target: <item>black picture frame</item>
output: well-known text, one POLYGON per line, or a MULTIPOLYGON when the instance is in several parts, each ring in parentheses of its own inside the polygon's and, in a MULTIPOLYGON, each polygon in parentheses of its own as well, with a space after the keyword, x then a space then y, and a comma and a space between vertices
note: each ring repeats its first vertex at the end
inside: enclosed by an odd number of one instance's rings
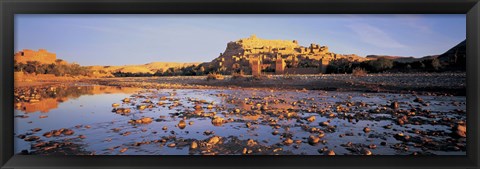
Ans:
POLYGON ((0 93, 1 97, 0 106, 0 166, 5 169, 16 168, 180 168, 459 168, 472 169, 479 168, 479 110, 480 80, 479 76, 480 20, 480 4, 478 0, 114 0, 1 0, 0 4, 1 18, 0 37, 2 38, 0 48, 2 56, 0 63, 1 71, 0 93), (14 19, 15 14, 466 14, 467 20, 467 123, 467 156, 316 156, 41 156, 13 155, 13 91, 14 19))

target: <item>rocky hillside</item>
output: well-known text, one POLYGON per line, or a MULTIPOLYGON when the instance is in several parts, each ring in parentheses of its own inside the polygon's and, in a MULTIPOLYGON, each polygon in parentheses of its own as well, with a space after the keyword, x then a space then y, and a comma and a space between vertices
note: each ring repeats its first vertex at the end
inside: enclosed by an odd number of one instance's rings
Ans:
POLYGON ((438 59, 443 63, 453 64, 457 64, 460 62, 465 62, 466 60, 466 40, 463 41, 452 48, 439 56, 438 59))

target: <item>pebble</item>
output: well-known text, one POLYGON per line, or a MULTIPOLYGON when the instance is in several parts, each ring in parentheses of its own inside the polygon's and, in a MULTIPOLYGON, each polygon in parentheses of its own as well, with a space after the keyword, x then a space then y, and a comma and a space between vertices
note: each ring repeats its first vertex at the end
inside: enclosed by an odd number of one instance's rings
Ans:
POLYGON ((208 141, 209 144, 216 144, 220 142, 220 137, 218 136, 215 136, 211 137, 208 141))

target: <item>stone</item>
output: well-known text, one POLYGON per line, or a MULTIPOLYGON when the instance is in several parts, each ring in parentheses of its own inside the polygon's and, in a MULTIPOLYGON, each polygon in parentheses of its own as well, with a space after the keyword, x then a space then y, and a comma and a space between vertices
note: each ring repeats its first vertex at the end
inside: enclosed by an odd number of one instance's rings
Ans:
POLYGON ((323 154, 331 156, 336 155, 334 151, 333 150, 329 150, 327 151, 323 154))
POLYGON ((248 139, 247 144, 247 146, 251 147, 257 145, 257 141, 256 143, 253 139, 248 139))
POLYGON ((214 126, 220 126, 225 122, 223 118, 219 117, 214 117, 211 122, 214 126))
POLYGON ((308 139, 308 143, 311 145, 313 145, 317 144, 320 140, 320 138, 312 135, 310 135, 308 139))
POLYGON ((311 116, 306 119, 308 122, 314 122, 315 120, 315 116, 311 116))
POLYGON ((366 133, 367 133, 371 131, 372 130, 368 127, 366 127, 362 130, 366 133))
POLYGON ((198 146, 197 142, 195 141, 193 141, 190 145, 190 149, 196 149, 198 146))
POLYGON ((454 134, 454 136, 459 137, 466 138, 467 136, 466 125, 461 123, 456 123, 458 124, 455 124, 453 128, 452 129, 452 130, 454 134))
POLYGON ((122 153, 126 152, 128 149, 129 148, 123 148, 118 152, 122 153))
POLYGON ((399 106, 398 102, 395 101, 391 103, 390 108, 394 109, 398 109, 399 107, 399 106))
POLYGON ((322 122, 318 125, 323 126, 329 126, 329 122, 325 121, 323 122, 322 122))
POLYGON ((419 97, 418 97, 413 100, 414 102, 423 103, 423 99, 419 97))
POLYGON ((365 148, 364 148, 361 150, 361 154, 364 155, 372 155, 372 152, 369 150, 365 148))
POLYGON ((24 139, 24 140, 29 142, 38 140, 41 138, 37 136, 30 136, 25 138, 24 139))
POLYGON ((218 136, 215 136, 211 137, 208 141, 209 144, 216 144, 220 142, 220 137, 218 136))
POLYGON ((186 122, 184 120, 180 120, 178 124, 178 126, 180 129, 184 129, 186 126, 186 122))
POLYGON ((293 144, 293 140, 290 138, 288 138, 283 141, 283 142, 285 145, 289 145, 293 144))
POLYGON ((69 129, 65 130, 63 132, 64 135, 73 135, 74 133, 74 131, 69 129))

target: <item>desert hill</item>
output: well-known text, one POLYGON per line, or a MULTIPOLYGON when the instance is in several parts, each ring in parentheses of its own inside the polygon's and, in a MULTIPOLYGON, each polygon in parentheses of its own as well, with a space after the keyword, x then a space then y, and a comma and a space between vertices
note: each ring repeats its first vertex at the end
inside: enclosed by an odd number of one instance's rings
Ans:
POLYGON ((124 73, 150 73, 152 74, 158 71, 164 72, 165 71, 169 68, 178 68, 190 66, 194 65, 198 65, 200 63, 188 63, 168 62, 152 62, 147 64, 139 65, 133 65, 113 66, 89 66, 90 69, 95 71, 99 71, 111 73, 119 72, 124 73))

